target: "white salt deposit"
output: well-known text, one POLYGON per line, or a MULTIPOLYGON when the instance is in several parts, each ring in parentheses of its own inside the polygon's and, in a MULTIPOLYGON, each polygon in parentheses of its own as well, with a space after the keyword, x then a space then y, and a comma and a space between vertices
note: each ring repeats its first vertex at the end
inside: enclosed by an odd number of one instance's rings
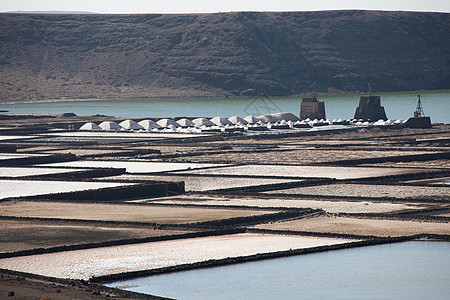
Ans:
POLYGON ((191 121, 193 122, 193 123, 198 126, 212 126, 215 124, 208 119, 204 118, 197 118, 191 121))
POLYGON ((114 131, 123 130, 123 127, 116 123, 112 121, 105 121, 101 123, 100 122, 99 126, 102 130, 109 131, 114 131))
POLYGON ((72 181, 68 182, 64 181, 39 181, 17 180, 0 180, 0 199, 3 199, 13 197, 30 196, 57 193, 67 192, 88 190, 119 186, 132 185, 127 183, 118 183, 96 182, 76 182, 72 181))
POLYGON ((160 125, 162 127, 166 127, 166 128, 170 126, 171 124, 174 127, 180 127, 180 125, 175 122, 175 121, 171 119, 164 118, 159 120, 158 119, 157 124, 160 125))
POLYGON ((128 130, 136 130, 143 129, 145 128, 134 121, 132 120, 123 120, 119 125, 128 130))
POLYGON ((88 279, 93 276, 97 276, 125 272, 159 268, 214 259, 253 255, 259 253, 265 253, 344 243, 355 241, 348 239, 322 238, 313 237, 243 233, 230 235, 186 239, 128 245, 62 252, 13 258, 0 259, 0 268, 8 269, 25 272, 35 273, 46 276, 80 279, 88 279))
POLYGON ((138 124, 144 128, 146 130, 150 131, 151 129, 160 128, 162 127, 154 121, 152 120, 143 120, 138 123, 138 124))
POLYGON ((91 122, 87 122, 89 123, 86 123, 82 126, 78 129, 80 130, 95 131, 103 130, 102 129, 102 128, 96 124, 91 122))

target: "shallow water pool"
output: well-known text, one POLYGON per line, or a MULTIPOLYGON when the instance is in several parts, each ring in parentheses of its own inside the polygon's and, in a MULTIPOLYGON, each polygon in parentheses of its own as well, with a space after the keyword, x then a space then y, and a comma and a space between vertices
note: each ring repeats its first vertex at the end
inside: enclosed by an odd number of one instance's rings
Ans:
POLYGON ((333 251, 219 267, 168 274, 112 283, 107 286, 120 287, 132 291, 180 299, 448 299, 450 295, 450 242, 435 242, 413 241, 402 243, 381 245, 333 251))

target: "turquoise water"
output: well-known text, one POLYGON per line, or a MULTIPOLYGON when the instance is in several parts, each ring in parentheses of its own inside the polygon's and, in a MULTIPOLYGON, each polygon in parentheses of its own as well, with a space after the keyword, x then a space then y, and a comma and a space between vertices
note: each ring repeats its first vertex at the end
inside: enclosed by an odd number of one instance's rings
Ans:
MULTIPOLYGON (((12 113, 49 113, 54 114, 72 112, 80 116, 100 114, 102 115, 135 118, 189 117, 208 117, 219 116, 228 117, 236 115, 243 117, 252 114, 257 116, 265 113, 289 112, 299 115, 300 105, 300 98, 260 98, 258 99, 171 99, 155 100, 83 101, 0 104, 0 110, 6 110, 12 113)), ((417 93, 407 92, 403 93, 380 93, 381 101, 386 111, 387 117, 392 120, 405 120, 412 116, 417 104, 417 93)), ((446 91, 433 91, 421 92, 425 114, 431 117, 433 123, 450 123, 450 91, 446 91)), ((327 118, 332 119, 348 119, 353 117, 359 102, 359 95, 336 95, 332 96, 322 96, 318 99, 325 102, 327 118)))
POLYGON ((413 241, 402 243, 381 245, 333 251, 253 262, 207 269, 194 270, 111 283, 107 286, 128 286, 126 290, 179 299, 450 299, 450 242, 435 242, 413 241))

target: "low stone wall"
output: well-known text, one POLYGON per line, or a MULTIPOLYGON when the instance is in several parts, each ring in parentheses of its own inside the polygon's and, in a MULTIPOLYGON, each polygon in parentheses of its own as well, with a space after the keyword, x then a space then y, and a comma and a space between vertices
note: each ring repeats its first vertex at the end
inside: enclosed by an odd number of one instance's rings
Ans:
POLYGON ((30 200, 49 200, 53 201, 56 200, 83 201, 88 200, 104 202, 117 201, 128 199, 151 197, 163 197, 169 195, 169 187, 171 192, 176 193, 174 192, 183 193, 184 191, 184 183, 154 182, 152 183, 145 183, 127 186, 111 187, 92 190, 59 193, 42 195, 30 196, 4 199, 4 201, 17 200, 17 201, 30 200))
POLYGON ((20 166, 29 165, 44 164, 62 162, 73 161, 77 159, 75 155, 71 154, 55 154, 53 155, 25 157, 21 158, 9 159, 0 160, 0 167, 7 166, 20 166))
MULTIPOLYGON (((83 179, 97 178, 102 177, 117 176, 126 173, 126 168, 96 168, 94 169, 86 169, 84 170, 65 173, 48 174, 28 176, 20 177, 16 177, 22 180, 24 179, 35 180, 70 180, 79 181, 83 179)), ((70 168, 66 168, 62 167, 65 169, 70 170, 70 168)))
POLYGON ((15 145, 6 145, 0 144, 0 153, 16 153, 17 151, 17 146, 15 145))
POLYGON ((186 224, 186 226, 190 226, 193 228, 201 228, 220 229, 233 228, 241 226, 246 226, 283 220, 294 218, 301 218, 307 215, 314 214, 321 214, 325 211, 318 209, 315 210, 311 209, 298 209, 296 210, 291 210, 274 213, 260 215, 247 217, 238 217, 234 218, 211 221, 195 223, 186 224))

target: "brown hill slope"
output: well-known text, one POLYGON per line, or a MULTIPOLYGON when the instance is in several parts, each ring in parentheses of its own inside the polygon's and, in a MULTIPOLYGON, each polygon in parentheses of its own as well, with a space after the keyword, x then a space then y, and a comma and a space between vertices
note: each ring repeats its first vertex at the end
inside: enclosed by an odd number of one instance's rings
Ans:
POLYGON ((369 81, 376 91, 384 91, 450 88, 450 14, 431 13, 353 11, 321 12, 188 14, 190 15, 68 15, 0 14, 0 101, 40 99, 75 98, 117 98, 235 96, 258 94, 262 91, 269 95, 293 95, 309 91, 313 81, 317 79, 319 92, 365 91, 369 81))

